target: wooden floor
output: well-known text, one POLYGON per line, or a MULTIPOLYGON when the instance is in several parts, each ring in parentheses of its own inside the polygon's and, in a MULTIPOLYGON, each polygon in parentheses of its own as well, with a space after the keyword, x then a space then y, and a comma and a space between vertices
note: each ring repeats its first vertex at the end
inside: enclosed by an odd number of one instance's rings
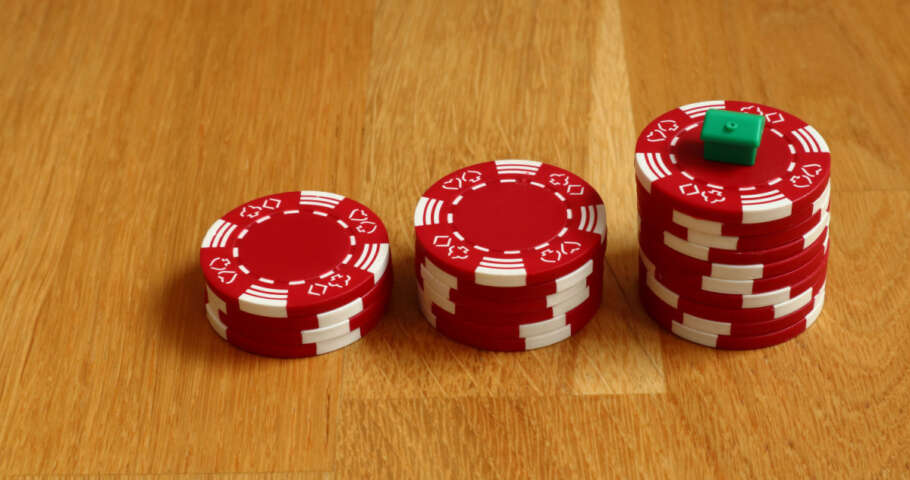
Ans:
POLYGON ((216 473, 234 477, 352 478, 629 477, 817 478, 910 476, 910 140, 910 44, 907 39, 910 3, 903 1, 748 2, 540 1, 145 2, 5 0, 0 17, 0 230, 0 474, 169 476, 216 473), (647 319, 637 301, 633 146, 639 130, 653 117, 680 104, 719 98, 746 99, 781 107, 814 124, 830 143, 834 161, 832 247, 825 309, 816 327, 796 340, 775 348, 741 353, 713 351, 666 335, 647 319), (603 307, 594 323, 569 342, 525 354, 484 354, 437 336, 418 315, 414 300, 412 213, 418 197, 432 181, 460 166, 499 158, 531 158, 567 167, 595 184, 607 204, 610 231, 603 307), (228 209, 258 195, 297 189, 331 190, 362 201, 378 211, 391 232, 396 280, 392 309, 375 332, 345 351, 311 359, 279 362, 232 349, 211 331, 204 316, 198 246, 208 224, 228 209))

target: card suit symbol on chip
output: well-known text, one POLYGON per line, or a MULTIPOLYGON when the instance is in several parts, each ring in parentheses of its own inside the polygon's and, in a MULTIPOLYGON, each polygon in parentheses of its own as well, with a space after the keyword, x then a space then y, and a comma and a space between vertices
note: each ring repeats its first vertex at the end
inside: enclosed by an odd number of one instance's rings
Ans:
POLYGON ((215 270, 224 270, 232 264, 229 259, 222 257, 216 257, 210 261, 209 267, 215 270))
POLYGON ((350 282, 351 278, 349 275, 336 273, 329 277, 328 285, 337 288, 342 288, 348 286, 350 282))
POLYGON ((648 133, 646 140, 649 142, 658 142, 666 140, 666 135, 663 131, 659 130, 653 130, 648 133))
POLYGON ((561 250, 565 255, 569 255, 573 254, 582 248, 580 243, 575 241, 564 241, 561 246, 561 250))
POLYGON ((764 113, 758 106, 754 105, 749 105, 742 107, 740 110, 741 112, 750 113, 758 115, 764 115, 764 113))
POLYGON ((349 219, 355 222, 361 222, 367 220, 368 216, 366 212, 363 209, 357 208, 353 210, 349 215, 349 219))
POLYGON ((567 194, 575 196, 583 194, 585 190, 583 186, 574 184, 573 185, 569 185, 566 190, 567 194))
POLYGON ((765 115, 766 119, 769 123, 774 124, 779 123, 784 121, 784 118, 782 114, 778 112, 772 112, 770 113, 765 115))
POLYGON ((314 283, 309 286, 308 293, 310 295, 317 296, 321 296, 325 294, 328 288, 326 285, 319 283, 314 283))
POLYGON ((811 177, 806 175, 795 175, 790 178, 791 185, 797 188, 807 188, 812 186, 813 182, 811 177))
POLYGON ((219 271, 217 275, 220 281, 224 284, 230 284, 234 282, 238 274, 234 271, 227 270, 223 270, 219 271))
POLYGON ((366 234, 371 234, 377 229, 377 225, 373 222, 368 221, 364 221, 357 225, 356 230, 361 233, 366 234))
POLYGON ((693 183, 687 183, 679 187, 680 193, 687 196, 698 195, 701 191, 697 185, 693 183))
POLYGON ((468 170, 462 174, 461 178, 465 181, 471 183, 475 183, 481 180, 482 174, 475 170, 468 170))
POLYGON ((564 186, 569 184, 569 179, 567 174, 563 173, 552 173, 549 178, 549 184, 556 186, 564 186))
POLYGON ((549 263, 554 263, 560 260, 562 256, 562 252, 549 248, 548 248, 541 251, 540 257, 542 261, 549 263))
POLYGON ((462 180, 456 177, 453 177, 446 181, 442 184, 442 188, 449 190, 459 190, 462 185, 462 180))
POLYGON ((822 169, 821 165, 817 164, 808 164, 801 167, 802 172, 810 177, 816 177, 821 173, 822 169))
POLYGON ((433 238, 433 245, 439 247, 449 247, 452 243, 451 237, 447 235, 438 235, 433 238))
POLYGON ((677 131, 679 127, 676 121, 668 119, 669 120, 664 120, 660 121, 657 125, 660 130, 665 131, 672 132, 677 131))
POLYGON ((267 209, 271 209, 273 210, 279 207, 281 203, 280 199, 270 198, 264 202, 262 206, 267 209))
POLYGON ((454 259, 467 259, 469 255, 470 251, 467 247, 459 245, 454 245, 449 248, 448 255, 454 259))
POLYGON ((245 205, 240 212, 240 216, 246 218, 255 218, 259 216, 261 212, 262 207, 250 205, 245 205))
POLYGON ((702 192, 701 195, 703 199, 707 202, 711 204, 719 203, 725 201, 725 197, 722 191, 715 189, 711 189, 702 192))

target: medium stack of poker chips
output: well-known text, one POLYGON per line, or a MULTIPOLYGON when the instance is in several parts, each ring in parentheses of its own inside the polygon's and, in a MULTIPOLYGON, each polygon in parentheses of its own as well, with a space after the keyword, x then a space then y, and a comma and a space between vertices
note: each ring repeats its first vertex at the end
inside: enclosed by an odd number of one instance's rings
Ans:
POLYGON ((420 199, 415 210, 415 259, 419 306, 426 320, 437 330, 451 339, 480 349, 503 351, 524 351, 551 345, 566 339, 584 327, 594 316, 600 305, 606 232, 604 205, 598 193, 586 182, 568 171, 536 161, 518 160, 500 160, 466 167, 443 177, 430 187, 420 199))
POLYGON ((830 153, 824 138, 811 126, 781 110, 753 103, 733 101, 710 101, 686 105, 657 117, 643 130, 637 142, 635 158, 640 226, 640 297, 647 312, 662 327, 687 340, 715 348, 750 349, 776 345, 802 333, 818 318, 824 301, 829 239, 830 153))
POLYGON ((209 228, 202 241, 200 257, 206 285, 206 314, 214 331, 234 346, 253 353, 277 357, 306 357, 326 353, 354 343, 373 328, 385 312, 393 282, 387 232, 379 218, 366 206, 337 194, 313 191, 298 191, 270 195, 245 203, 224 215, 209 228))

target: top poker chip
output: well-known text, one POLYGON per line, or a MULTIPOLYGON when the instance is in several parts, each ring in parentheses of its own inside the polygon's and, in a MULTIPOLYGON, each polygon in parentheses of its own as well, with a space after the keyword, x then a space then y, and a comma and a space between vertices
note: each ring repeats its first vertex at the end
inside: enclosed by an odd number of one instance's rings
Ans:
POLYGON ((502 160, 465 167, 444 177, 431 186, 420 199, 415 210, 414 221, 418 243, 432 260, 452 275, 482 285, 496 287, 519 287, 552 280, 580 266, 593 257, 598 249, 602 249, 606 238, 605 209, 600 196, 588 183, 568 171, 536 161, 516 160, 502 160))
POLYGON ((813 201, 822 195, 830 177, 830 157, 828 145, 816 129, 791 114, 764 105, 735 101, 709 101, 682 106, 658 117, 643 130, 637 142, 635 160, 637 180, 648 192, 654 203, 698 218, 731 224, 756 224, 788 218, 806 218, 812 215, 813 201), (761 115, 766 119, 753 166, 747 166, 711 161, 704 159, 704 145, 700 137, 706 111, 717 109, 761 115))
POLYGON ((233 303, 239 311, 267 317, 289 317, 314 314, 335 308, 368 291, 382 276, 389 262, 388 236, 385 227, 375 213, 360 203, 333 193, 310 191, 300 191, 270 195, 251 201, 232 210, 219 219, 209 228, 202 241, 200 259, 206 282, 219 297, 233 303))

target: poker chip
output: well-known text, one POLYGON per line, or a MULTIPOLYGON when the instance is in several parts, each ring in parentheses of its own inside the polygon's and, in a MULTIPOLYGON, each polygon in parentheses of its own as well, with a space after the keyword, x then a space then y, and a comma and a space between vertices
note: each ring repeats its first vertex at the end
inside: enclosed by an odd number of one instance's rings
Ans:
POLYGON ((643 300, 645 308, 654 320, 663 328, 682 338, 701 345, 720 349, 741 350, 763 348, 772 346, 782 343, 795 337, 814 324, 820 314, 824 301, 824 290, 815 298, 818 300, 804 317, 799 318, 792 323, 774 331, 750 335, 726 335, 711 333, 701 329, 692 327, 673 319, 672 313, 657 308, 650 302, 643 300))
POLYGON ((603 250, 599 251, 595 256, 568 273, 550 281, 518 287, 491 287, 478 285, 466 280, 461 280, 457 277, 446 272, 423 253, 418 243, 415 255, 415 273, 419 273, 421 267, 425 267, 429 271, 449 289, 449 294, 452 299, 465 298, 500 302, 504 300, 513 301, 521 301, 538 298, 563 291, 581 282, 592 274, 602 275, 603 267, 603 250))
POLYGON ((816 129, 791 114, 768 106, 742 101, 705 101, 682 106, 653 119, 639 135, 634 159, 639 218, 640 298, 649 316, 663 328, 694 343, 722 349, 753 349, 776 345, 797 336, 816 321, 824 303, 829 241, 831 191, 830 176, 830 154, 828 144, 816 129))
POLYGON ((579 331, 593 318, 600 304, 599 292, 596 301, 586 303, 566 313, 546 319, 523 324, 511 324, 493 325, 483 322, 474 322, 446 316, 437 310, 435 305, 423 298, 418 288, 419 306, 427 322, 438 331, 456 341, 479 349, 497 351, 526 351, 544 347, 563 341, 579 331))
POLYGON ((426 295, 432 296, 447 305, 452 305, 453 313, 456 305, 462 309, 506 314, 528 312, 547 309, 558 309, 563 305, 575 298, 581 296, 587 297, 591 287, 598 288, 601 272, 593 273, 582 282, 558 292, 544 296, 525 300, 521 302, 497 302, 489 300, 472 298, 457 295, 457 291, 451 289, 436 280, 432 273, 425 268, 421 268, 417 275, 418 281, 426 295))
POLYGON ((825 280, 827 261, 826 257, 820 262, 812 266, 811 271, 808 275, 792 283, 769 291, 747 294, 734 294, 718 293, 699 289, 697 285, 690 285, 685 288, 680 287, 685 286, 684 282, 672 283, 668 281, 668 277, 661 272, 654 271, 653 275, 663 284, 678 291, 687 299, 706 305, 727 308, 741 308, 745 309, 769 306, 787 301, 796 293, 804 291, 825 280))
POLYGON ((427 321, 441 333, 457 341, 482 349, 504 351, 520 351, 543 347, 564 340, 582 328, 593 316, 600 304, 606 231, 605 206, 594 188, 575 174, 545 163, 526 160, 499 160, 465 167, 437 180, 420 198, 415 209, 415 270, 420 308, 427 321))
POLYGON ((214 222, 204 236, 200 251, 200 261, 205 281, 206 316, 216 333, 233 345, 252 353, 280 357, 304 357, 330 352, 356 341, 379 321, 388 303, 393 280, 387 232, 381 220, 368 207, 338 194, 314 191, 295 191, 275 194, 255 199, 232 210, 214 222))
POLYGON ((667 232, 685 241, 708 247, 727 250, 740 251, 766 250, 792 242, 811 234, 814 228, 827 219, 829 205, 825 204, 824 208, 814 213, 808 220, 797 226, 787 230, 772 231, 766 235, 752 236, 717 235, 689 229, 671 221, 662 220, 655 216, 649 217, 649 224, 667 232))
POLYGON ((828 145, 816 129, 791 114, 760 104, 735 101, 711 101, 683 106, 661 115, 646 126, 637 143, 635 157, 636 178, 658 206, 667 207, 690 216, 722 224, 739 225, 765 224, 787 220, 794 225, 802 222, 816 209, 815 202, 822 196, 830 178, 830 157, 828 145), (700 138, 706 117, 712 109, 748 113, 763 117, 765 122, 754 166, 745 166, 706 160, 703 155, 705 144, 700 138))
POLYGON ((643 288, 639 290, 641 300, 649 312, 659 312, 659 317, 708 334, 731 336, 753 336, 775 332, 793 324, 806 316, 814 309, 820 307, 824 299, 824 288, 815 294, 812 300, 791 313, 776 319, 757 322, 731 321, 716 321, 702 318, 682 310, 674 309, 662 301, 647 288, 643 288))

